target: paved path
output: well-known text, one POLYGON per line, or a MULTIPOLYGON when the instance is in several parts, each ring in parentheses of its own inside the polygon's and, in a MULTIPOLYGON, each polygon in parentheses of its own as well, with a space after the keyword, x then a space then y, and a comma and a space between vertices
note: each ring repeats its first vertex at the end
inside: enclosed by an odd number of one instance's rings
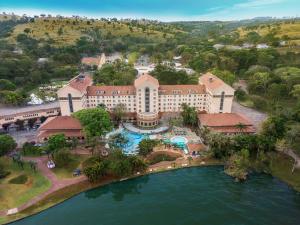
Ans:
POLYGON ((262 122, 267 118, 267 114, 256 110, 251 108, 246 107, 241 105, 235 101, 234 100, 232 108, 232 112, 237 113, 243 115, 244 115, 252 121, 255 127, 255 128, 259 130, 262 122))
POLYGON ((49 179, 51 183, 51 187, 45 192, 35 197, 26 203, 17 208, 6 210, 0 211, 0 216, 4 216, 10 214, 10 212, 12 212, 11 214, 16 213, 25 209, 35 204, 50 194, 62 188, 87 180, 87 179, 84 175, 75 178, 59 179, 56 176, 46 165, 48 160, 48 156, 44 156, 40 157, 24 157, 24 160, 29 161, 33 161, 37 162, 37 166, 39 171, 48 179, 49 179))

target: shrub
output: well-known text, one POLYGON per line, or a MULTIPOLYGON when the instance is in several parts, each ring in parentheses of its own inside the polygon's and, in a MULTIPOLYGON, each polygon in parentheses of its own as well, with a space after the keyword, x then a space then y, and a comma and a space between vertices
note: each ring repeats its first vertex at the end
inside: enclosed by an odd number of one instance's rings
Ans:
POLYGON ((121 151, 115 150, 109 156, 105 158, 97 157, 92 157, 86 160, 83 164, 83 171, 90 181, 94 182, 98 180, 104 176, 109 175, 116 177, 120 177, 127 176, 131 175, 137 172, 142 172, 146 170, 147 166, 141 159, 136 156, 128 156, 124 155, 121 151))
POLYGON ((0 135, 0 157, 8 153, 8 152, 13 150, 17 145, 14 139, 9 135, 3 134, 4 135, 0 135))
POLYGON ((4 178, 10 174, 10 172, 6 170, 5 170, 4 166, 0 163, 0 179, 4 178))
POLYGON ((251 101, 252 99, 255 108, 259 110, 265 110, 267 106, 267 101, 261 97, 259 96, 251 96, 251 101))
POLYGON ((71 153, 67 150, 61 150, 57 152, 54 155, 54 161, 57 167, 63 167, 68 164, 73 160, 71 156, 71 153))
POLYGON ((158 163, 162 161, 172 161, 176 160, 177 157, 166 154, 160 153, 162 154, 157 154, 152 157, 150 157, 150 159, 148 161, 150 165, 152 165, 158 163))
POLYGON ((22 174, 18 176, 10 180, 9 179, 9 183, 14 184, 25 184, 27 182, 28 178, 28 176, 24 174, 22 174))
POLYGON ((235 96, 238 101, 244 101, 246 98, 246 92, 240 88, 238 88, 235 92, 235 96))
POLYGON ((25 155, 32 155, 36 156, 41 155, 42 151, 42 148, 35 146, 33 145, 35 144, 27 142, 23 144, 22 150, 22 154, 25 155))
POLYGON ((152 152, 154 147, 158 144, 158 141, 156 140, 145 139, 143 140, 139 143, 139 154, 143 156, 145 156, 152 152))

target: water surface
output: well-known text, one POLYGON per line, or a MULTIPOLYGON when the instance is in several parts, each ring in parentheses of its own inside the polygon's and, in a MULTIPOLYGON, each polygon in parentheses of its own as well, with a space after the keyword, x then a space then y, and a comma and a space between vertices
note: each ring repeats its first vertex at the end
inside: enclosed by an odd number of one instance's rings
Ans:
POLYGON ((253 175, 245 183, 237 183, 223 173, 223 167, 202 167, 185 169, 150 175, 122 182, 112 184, 82 193, 56 206, 31 217, 19 221, 12 224, 23 224, 63 225, 67 224, 74 225, 87 225, 91 224, 108 225, 221 225, 300 225, 300 194, 275 178, 264 174, 253 175))

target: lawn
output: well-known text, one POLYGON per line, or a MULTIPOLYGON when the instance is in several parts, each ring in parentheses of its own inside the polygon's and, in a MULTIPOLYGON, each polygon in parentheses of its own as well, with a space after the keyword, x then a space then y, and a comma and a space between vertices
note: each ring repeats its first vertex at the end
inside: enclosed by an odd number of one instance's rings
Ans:
POLYGON ((82 168, 81 164, 90 156, 86 155, 72 155, 72 161, 66 165, 62 168, 57 168, 57 167, 52 170, 56 175, 58 179, 72 178, 73 176, 73 171, 77 168, 82 168))
POLYGON ((290 157, 283 154, 275 153, 272 156, 271 171, 272 175, 276 177, 290 185, 295 189, 300 192, 300 169, 295 169, 293 173, 292 171, 294 160, 290 157))
POLYGON ((0 210, 5 210, 17 207, 25 203, 34 197, 48 190, 52 183, 38 172, 34 172, 30 167, 28 163, 26 163, 23 170, 15 163, 11 159, 3 156, 0 160, 11 173, 10 175, 5 178, 0 180, 0 210))

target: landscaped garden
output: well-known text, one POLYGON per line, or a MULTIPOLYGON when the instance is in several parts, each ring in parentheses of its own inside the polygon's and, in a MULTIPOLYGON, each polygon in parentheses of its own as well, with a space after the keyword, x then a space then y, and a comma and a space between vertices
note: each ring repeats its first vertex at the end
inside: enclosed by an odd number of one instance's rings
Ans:
POLYGON ((10 158, 6 157, 0 157, 0 164, 10 173, 4 178, 0 179, 0 211, 9 209, 17 207, 27 202, 34 197, 44 192, 50 188, 51 183, 38 171, 33 169, 28 162, 24 162, 22 166, 10 158))

